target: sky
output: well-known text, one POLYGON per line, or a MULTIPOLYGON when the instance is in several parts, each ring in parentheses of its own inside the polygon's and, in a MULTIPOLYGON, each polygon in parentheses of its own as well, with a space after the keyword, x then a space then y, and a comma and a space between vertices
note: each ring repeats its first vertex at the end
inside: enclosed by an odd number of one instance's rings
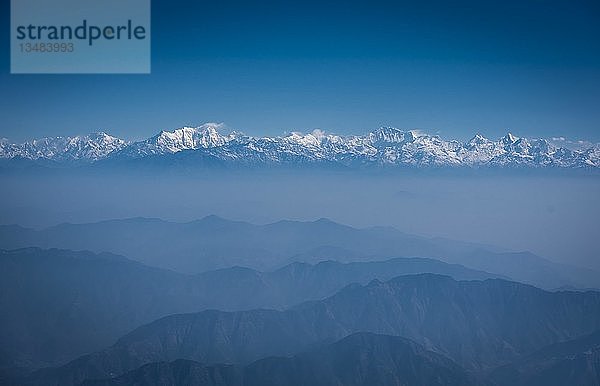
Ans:
POLYGON ((152 73, 148 75, 9 75, 9 0, 2 0, 0 43, 0 136, 16 141, 45 136, 82 134, 102 130, 129 140, 148 137, 163 129, 221 121, 228 127, 252 135, 278 135, 292 131, 310 131, 317 128, 340 134, 360 134, 381 126, 423 130, 446 137, 466 140, 477 132, 492 138, 511 132, 528 137, 563 137, 600 141, 600 4, 597 0, 545 1, 540 0, 476 1, 316 2, 152 1, 152 73))

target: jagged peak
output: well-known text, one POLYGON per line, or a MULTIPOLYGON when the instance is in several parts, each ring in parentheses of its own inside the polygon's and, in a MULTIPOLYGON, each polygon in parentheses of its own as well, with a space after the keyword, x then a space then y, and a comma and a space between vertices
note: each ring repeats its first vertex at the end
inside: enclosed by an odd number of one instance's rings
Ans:
POLYGON ((99 132, 94 132, 88 135, 81 137, 80 138, 87 141, 99 141, 107 143, 113 142, 117 142, 128 143, 125 140, 107 133, 103 131, 97 131, 99 132))
POLYGON ((501 138, 502 142, 508 144, 512 144, 516 142, 520 138, 514 135, 510 132, 509 131, 506 135, 501 138))
POLYGON ((519 137, 515 142, 515 144, 528 145, 530 144, 530 142, 527 138, 523 137, 519 137))
POLYGON ((172 134, 184 134, 207 133, 218 133, 226 127, 223 123, 215 123, 209 122, 203 124, 199 126, 184 126, 177 128, 173 130, 160 130, 159 134, 167 135, 172 134))
POLYGON ((227 135, 222 135, 219 131, 226 127, 220 123, 206 123, 197 127, 186 126, 170 131, 162 130, 156 135, 150 139, 140 143, 145 144, 149 144, 160 149, 164 149, 172 153, 184 150, 189 150, 201 148, 207 148, 221 146, 237 137, 237 133, 231 133, 227 135))
POLYGON ((477 144, 482 144, 491 142, 488 139, 479 133, 476 133, 468 142, 468 144, 472 145, 477 144))
POLYGON ((284 140, 289 142, 296 143, 307 146, 321 146, 322 142, 328 139, 332 139, 334 136, 329 135, 324 131, 320 129, 315 129, 307 134, 297 131, 290 132, 287 136, 283 137, 284 140))
POLYGON ((374 142, 400 143, 408 141, 412 141, 417 137, 410 131, 405 131, 397 128, 389 127, 380 127, 380 128, 370 133, 369 133, 368 137, 374 142))

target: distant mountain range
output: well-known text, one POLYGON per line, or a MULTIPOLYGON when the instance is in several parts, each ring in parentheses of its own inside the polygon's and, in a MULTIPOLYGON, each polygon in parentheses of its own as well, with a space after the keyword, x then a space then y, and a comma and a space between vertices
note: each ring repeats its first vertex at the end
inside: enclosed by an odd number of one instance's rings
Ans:
MULTIPOLYGON (((600 329, 600 292, 547 292, 528 285, 496 279, 480 281, 457 281, 445 276, 423 274, 397 277, 386 282, 375 280, 367 285, 350 285, 327 299, 305 303, 283 311, 263 309, 233 312, 210 310, 197 313, 172 315, 140 327, 118 340, 116 344, 104 350, 81 357, 61 367, 40 370, 29 377, 34 384, 70 385, 93 379, 114 378, 151 363, 166 362, 182 359, 208 364, 247 364, 263 358, 295 355, 341 339, 357 332, 367 332, 404 337, 431 351, 448 358, 466 370, 481 373, 518 360, 550 345, 583 337, 600 329)), ((286 377, 293 373, 294 366, 304 363, 296 358, 287 363, 266 362, 260 372, 286 377)), ((323 363, 343 363, 354 355, 352 345, 359 351, 364 343, 352 338, 333 360, 324 358, 323 363)), ((367 365, 373 358, 390 359, 388 343, 375 340, 371 349, 376 353, 370 358, 366 350, 363 364, 367 365)), ((423 365, 430 366, 432 362, 443 363, 446 369, 453 367, 432 354, 423 365)), ((394 364, 388 363, 391 376, 397 376, 404 371, 393 372, 394 364)), ((413 346, 411 357, 424 351, 413 346)), ((422 379, 417 384, 429 384, 422 379)))
POLYGON ((283 221, 262 225, 224 219, 213 215, 191 222, 179 223, 147 218, 122 219, 83 224, 63 224, 39 230, 28 229, 15 225, 0 226, 0 249, 14 249, 28 247, 55 248, 115 253, 148 265, 190 274, 234 266, 240 266, 265 271, 275 270, 293 262, 317 263, 326 260, 346 262, 385 260, 398 257, 416 257, 433 258, 549 289, 564 288, 600 288, 600 274, 596 271, 553 262, 528 252, 507 252, 495 247, 438 238, 427 238, 404 233, 392 227, 353 228, 324 218, 314 221, 283 221))
POLYGON ((596 385, 599 375, 600 291, 547 291, 460 266, 422 258, 401 258, 377 262, 340 263, 329 261, 316 264, 294 263, 268 273, 235 266, 192 276, 146 266, 117 255, 51 249, 29 248, 0 252, 0 308, 7 312, 0 313, 0 385, 129 385, 313 385, 328 384, 361 385, 436 385, 550 385, 569 384, 596 385), (33 371, 44 366, 59 366, 33 371))
POLYGON ((267 137, 253 137, 235 132, 222 134, 223 125, 208 123, 198 127, 185 127, 170 131, 164 131, 146 140, 129 142, 104 133, 96 133, 84 136, 44 138, 16 144, 5 140, 0 140, 0 159, 18 161, 34 161, 47 166, 93 164, 112 165, 119 164, 130 165, 133 161, 146 160, 147 164, 205 166, 269 166, 284 165, 291 166, 324 165, 339 167, 393 166, 430 167, 507 167, 600 168, 600 144, 579 141, 573 144, 563 139, 530 139, 516 137, 510 133, 495 141, 476 135, 466 143, 453 140, 445 140, 435 135, 423 134, 419 131, 406 131, 394 128, 382 128, 361 136, 342 136, 329 134, 316 130, 309 134, 293 133, 285 136, 267 137))
POLYGON ((319 300, 331 295, 351 283, 365 284, 374 279, 387 280, 399 275, 422 273, 437 273, 451 276, 457 279, 484 279, 498 276, 430 259, 416 258, 400 258, 386 261, 343 264, 331 261, 315 264, 293 263, 272 272, 261 272, 246 268, 234 267, 192 275, 179 274, 172 271, 149 267, 116 255, 52 249, 27 248, 13 251, 0 251, 0 309, 6 310, 0 314, 0 367, 23 367, 32 368, 62 363, 88 352, 98 350, 112 343, 120 336, 140 325, 170 314, 215 309, 235 311, 257 308, 273 308, 282 309, 309 300, 319 300))

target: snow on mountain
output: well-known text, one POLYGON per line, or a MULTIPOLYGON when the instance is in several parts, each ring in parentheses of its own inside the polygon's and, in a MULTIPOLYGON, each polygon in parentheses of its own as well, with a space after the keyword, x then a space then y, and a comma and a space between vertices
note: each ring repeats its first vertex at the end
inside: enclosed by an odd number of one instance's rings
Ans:
POLYGON ((106 158, 111 154, 126 147, 128 142, 102 132, 98 132, 83 136, 63 137, 48 137, 25 142, 20 144, 13 144, 3 141, 0 145, 0 158, 22 158, 34 160, 39 159, 46 159, 56 161, 78 161, 91 162, 106 158))
POLYGON ((398 144, 406 142, 412 142, 416 137, 412 131, 404 131, 393 128, 381 128, 377 130, 368 134, 367 137, 368 141, 374 144, 383 144, 387 145, 392 144, 398 144))
POLYGON ((595 144, 593 147, 585 151, 585 161, 587 165, 595 167, 600 167, 600 144, 595 144))
POLYGON ((590 149, 597 145, 592 142, 583 140, 571 140, 564 137, 553 137, 548 139, 549 142, 555 146, 558 147, 564 148, 575 151, 585 151, 590 149))
POLYGON ((185 127, 170 131, 163 131, 145 140, 129 143, 104 133, 97 133, 86 136, 45 138, 20 144, 12 144, 5 140, 0 140, 0 158, 47 159, 64 162, 93 162, 105 159, 119 159, 142 158, 150 156, 167 156, 184 151, 198 152, 222 161, 242 165, 275 165, 279 164, 296 165, 327 163, 346 166, 362 166, 371 165, 425 167, 525 167, 593 168, 600 167, 600 144, 591 144, 577 148, 559 146, 556 139, 533 139, 521 138, 509 133, 497 140, 490 140, 478 134, 465 143, 453 140, 445 140, 436 135, 430 135, 417 131, 406 131, 394 128, 383 127, 362 136, 342 136, 329 134, 317 129, 307 134, 293 132, 285 136, 265 137, 253 137, 234 132, 224 134, 223 124, 208 123, 198 127, 185 127))
POLYGON ((196 128, 190 127, 185 127, 170 131, 162 131, 158 134, 146 140, 134 143, 129 146, 120 153, 121 156, 137 158, 153 155, 170 154, 185 150, 190 150, 205 149, 224 145, 229 142, 235 139, 237 135, 234 133, 224 136, 220 134, 218 130, 222 128, 222 124, 208 123, 196 128))

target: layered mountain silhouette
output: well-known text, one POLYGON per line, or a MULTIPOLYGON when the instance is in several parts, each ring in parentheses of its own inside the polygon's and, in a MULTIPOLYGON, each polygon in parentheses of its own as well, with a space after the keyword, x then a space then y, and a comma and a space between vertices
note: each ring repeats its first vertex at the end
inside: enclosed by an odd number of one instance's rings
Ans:
MULTIPOLYGON (((600 385, 600 272, 553 262, 528 252, 452 240, 414 236, 390 227, 353 228, 324 218, 314 221, 282 221, 261 225, 210 216, 183 224, 151 218, 131 218, 31 229, 16 225, 0 225, 0 384, 15 385, 387 385, 600 385)), ((258 219, 289 211, 275 207, 294 197, 312 195, 295 212, 317 213, 319 205, 333 205, 326 213, 353 218, 368 211, 371 219, 380 210, 415 218, 415 229, 436 218, 441 228, 474 220, 471 226, 479 226, 505 207, 504 218, 485 232, 500 240, 503 230, 528 213, 540 217, 531 239, 542 240, 545 227, 571 223, 578 211, 591 207, 589 192, 555 212, 554 206, 566 202, 567 196, 557 195, 531 205, 519 197, 567 185, 542 182, 531 191, 523 183, 492 185, 481 191, 457 181, 458 190, 432 184, 431 196, 409 187, 412 177, 424 173, 434 176, 487 176, 542 176, 594 176, 600 168, 600 146, 591 142, 519 138, 509 133, 498 140, 476 135, 467 142, 448 140, 421 132, 382 128, 363 135, 338 136, 320 131, 256 138, 235 132, 224 133, 222 125, 208 124, 162 132, 133 143, 100 132, 85 136, 45 138, 16 144, 0 138, 0 173, 7 178, 6 200, 14 203, 4 217, 38 224, 57 217, 86 218, 99 201, 116 205, 104 214, 152 212, 174 218, 188 215, 195 210, 253 214, 258 219), (336 180, 320 190, 322 180, 344 175, 385 176, 384 186, 362 177, 346 186, 336 180), (287 182, 273 203, 262 193, 273 190, 261 177, 268 175, 287 182), (231 177, 243 176, 253 190, 249 197, 231 177), (86 202, 68 203, 62 195, 66 188, 86 202), (227 189, 238 189, 243 201, 229 203, 227 189), (310 184, 295 176, 319 174, 310 184), (455 193, 470 192, 464 198, 445 200, 455 193), (356 208, 367 199, 379 204, 356 208), (48 184, 59 184, 60 190, 47 189, 48 184), (511 207, 497 204, 506 197, 511 207)), ((589 215, 566 233, 550 232, 574 240, 594 229, 589 215)), ((564 253, 583 253, 572 261, 584 261, 595 246, 584 242, 564 253)), ((508 242, 517 246, 528 235, 508 242)), ((574 192, 588 188, 577 183, 574 192)))
POLYGON ((62 250, 42 250, 35 247, 11 251, 0 251, 0 308, 7 311, 0 314, 0 367, 11 366, 31 367, 60 364, 81 355, 110 345, 119 337, 140 325, 170 314, 201 311, 205 309, 244 310, 261 307, 282 309, 308 300, 317 300, 331 295, 351 283, 366 283, 375 278, 386 280, 398 275, 428 272, 450 275, 458 279, 484 279, 498 276, 430 259, 416 258, 399 258, 382 262, 340 263, 328 261, 317 264, 293 263, 274 271, 262 272, 240 267, 235 267, 193 275, 186 275, 167 270, 149 267, 116 255, 62 250))
POLYGON ((313 263, 325 260, 336 260, 341 262, 382 260, 397 257, 428 257, 463 265, 548 289, 563 287, 600 288, 600 274, 595 271, 552 262, 527 252, 503 252, 497 248, 443 239, 431 239, 407 234, 390 227, 354 228, 323 219, 311 222, 283 221, 265 225, 256 225, 239 221, 230 221, 213 215, 187 223, 175 223, 156 219, 138 218, 83 224, 63 224, 41 230, 34 230, 14 225, 0 226, 0 248, 11 249, 33 246, 116 253, 146 264, 186 273, 195 273, 238 265, 261 270, 273 270, 295 261, 313 263))
POLYGON ((331 344, 291 357, 276 357, 261 359, 246 366, 218 365, 204 365, 195 361, 183 360, 148 364, 114 379, 84 381, 84 386, 151 385, 173 386, 191 385, 252 386, 287 385, 291 386, 322 385, 372 386, 415 385, 431 386, 440 385, 471 385, 475 384, 465 371, 448 359, 404 338, 366 333, 356 333, 331 344))
POLYGON ((211 310, 198 313, 173 315, 138 328, 123 337, 112 347, 80 358, 62 367, 37 371, 30 380, 46 384, 77 384, 87 379, 113 378, 153 362, 171 362, 177 359, 185 359, 207 364, 245 364, 270 356, 290 356, 342 338, 357 332, 370 332, 404 337, 453 360, 468 371, 483 371, 512 362, 546 346, 586 335, 600 329, 600 292, 548 292, 528 285, 497 279, 478 281, 457 281, 445 276, 425 274, 403 276, 384 282, 376 280, 366 285, 351 285, 325 300, 304 303, 285 311, 257 310, 230 312, 211 310))

